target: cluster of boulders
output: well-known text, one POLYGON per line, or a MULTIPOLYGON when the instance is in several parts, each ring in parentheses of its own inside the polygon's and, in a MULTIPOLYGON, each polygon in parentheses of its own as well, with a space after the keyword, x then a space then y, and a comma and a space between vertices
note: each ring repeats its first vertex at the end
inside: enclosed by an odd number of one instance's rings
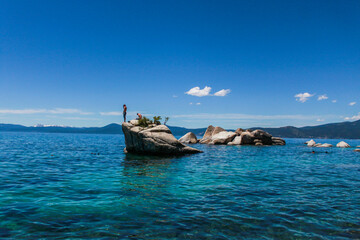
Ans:
POLYGON ((234 132, 226 130, 220 127, 215 127, 210 125, 207 129, 203 137, 199 141, 196 137, 194 133, 188 133, 179 139, 180 142, 188 144, 191 143, 196 143, 216 145, 253 145, 257 146, 270 145, 284 145, 287 143, 282 138, 274 137, 270 134, 260 129, 256 130, 246 130, 239 128, 234 132))
POLYGON ((163 155, 181 155, 186 154, 201 153, 202 151, 185 145, 177 140, 173 135, 168 127, 164 125, 151 125, 147 127, 140 127, 138 121, 134 120, 127 123, 125 121, 122 125, 122 129, 125 137, 126 148, 123 150, 127 153, 138 153, 142 154, 163 155))
MULTIPOLYGON (((309 141, 305 142, 305 144, 309 147, 333 147, 333 145, 326 143, 320 144, 322 143, 317 143, 312 139, 309 141)), ((336 146, 336 147, 343 148, 347 148, 352 147, 349 144, 343 141, 339 142, 336 146)))

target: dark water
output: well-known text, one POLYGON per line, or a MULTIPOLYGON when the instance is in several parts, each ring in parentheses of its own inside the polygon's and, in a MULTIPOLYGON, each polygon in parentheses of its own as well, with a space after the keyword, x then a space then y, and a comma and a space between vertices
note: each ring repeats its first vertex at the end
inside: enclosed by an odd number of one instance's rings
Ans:
MULTIPOLYGON (((360 154, 350 149, 316 149, 317 154, 311 154, 311 148, 306 147, 301 139, 288 140, 288 146, 264 147, 240 146, 215 146, 195 145, 205 153, 178 158, 160 158, 123 155, 124 141, 123 136, 114 135, 0 133, 0 239, 276 239, 360 239, 360 154)), ((360 145, 360 141, 347 141, 352 145, 360 145)), ((339 140, 327 140, 322 142, 335 143, 339 140)))

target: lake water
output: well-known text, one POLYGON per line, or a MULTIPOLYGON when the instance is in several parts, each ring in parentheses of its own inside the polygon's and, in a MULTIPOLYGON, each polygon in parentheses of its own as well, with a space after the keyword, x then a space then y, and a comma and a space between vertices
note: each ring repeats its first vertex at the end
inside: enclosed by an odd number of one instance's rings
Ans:
MULTIPOLYGON (((123 154, 124 140, 123 135, 50 134, 28 133, 0 133, 0 239, 200 239, 360 239, 360 154, 350 149, 316 149, 315 155, 303 143, 305 139, 287 139, 287 146, 260 147, 248 146, 218 146, 194 145, 205 153, 175 158, 162 158, 127 155, 123 154)), ((360 141, 349 141, 350 146, 360 145, 360 141)), ((336 143, 340 140, 322 140, 321 142, 336 143)))

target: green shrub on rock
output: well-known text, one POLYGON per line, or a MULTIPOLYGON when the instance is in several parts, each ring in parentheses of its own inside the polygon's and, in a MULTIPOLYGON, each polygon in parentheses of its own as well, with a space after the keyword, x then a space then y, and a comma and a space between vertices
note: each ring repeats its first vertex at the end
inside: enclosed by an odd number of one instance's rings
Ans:
POLYGON ((144 127, 148 127, 150 123, 151 124, 152 123, 148 118, 144 117, 143 117, 137 121, 139 121, 139 126, 144 127))
POLYGON ((154 116, 153 119, 153 123, 157 125, 160 125, 161 124, 160 120, 162 119, 161 116, 154 116))

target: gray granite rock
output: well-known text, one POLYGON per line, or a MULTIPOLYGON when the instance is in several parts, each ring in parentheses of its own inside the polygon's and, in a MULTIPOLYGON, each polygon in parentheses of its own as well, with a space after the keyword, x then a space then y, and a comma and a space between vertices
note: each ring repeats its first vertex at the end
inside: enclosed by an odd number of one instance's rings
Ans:
POLYGON ((189 132, 179 139, 180 142, 186 144, 196 144, 198 142, 197 138, 195 134, 191 132, 189 132))
POLYGON ((307 146, 310 147, 314 147, 312 146, 316 145, 316 143, 312 138, 311 140, 307 142, 307 146))
POLYGON ((211 144, 217 145, 222 144, 226 144, 230 142, 236 137, 236 133, 234 132, 224 131, 222 131, 216 134, 211 137, 211 144))
POLYGON ((343 141, 339 142, 336 146, 336 147, 345 148, 349 148, 350 146, 350 145, 343 141))
POLYGON ((124 133, 126 146, 126 152, 131 153, 149 154, 158 155, 178 155, 198 153, 203 152, 199 150, 185 145, 177 140, 172 134, 169 128, 164 125, 160 125, 153 127, 144 128, 139 126, 136 126, 130 123, 122 123, 122 129, 124 133))

